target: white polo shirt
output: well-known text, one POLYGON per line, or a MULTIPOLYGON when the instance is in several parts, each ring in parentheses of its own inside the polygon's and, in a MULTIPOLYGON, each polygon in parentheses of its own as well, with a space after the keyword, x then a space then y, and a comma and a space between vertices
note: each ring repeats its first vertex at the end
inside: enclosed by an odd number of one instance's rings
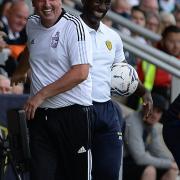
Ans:
MULTIPOLYGON (((30 17, 27 23, 28 46, 30 53, 30 65, 32 70, 31 77, 32 82, 31 85, 31 96, 35 95, 39 91, 44 87, 54 82, 63 76, 72 66, 80 64, 88 64, 92 65, 92 49, 91 38, 85 25, 79 17, 76 17, 67 13, 65 13, 55 25, 49 28, 45 28, 41 23, 40 17, 36 15, 30 17)), ((63 93, 59 94, 44 101, 41 107, 48 108, 57 108, 77 104, 83 105, 87 106, 92 104, 92 79, 89 73, 88 79, 84 81, 72 89, 63 93)))
POLYGON ((119 62, 121 62, 125 60, 125 58, 123 50, 123 46, 122 41, 120 37, 116 32, 105 25, 101 22, 100 25, 99 29, 96 31, 87 26, 88 29, 92 39, 93 53, 93 61, 92 74, 91 72, 93 85, 92 95, 93 101, 100 102, 105 102, 109 100, 110 100, 111 79, 111 70, 112 64, 119 62))

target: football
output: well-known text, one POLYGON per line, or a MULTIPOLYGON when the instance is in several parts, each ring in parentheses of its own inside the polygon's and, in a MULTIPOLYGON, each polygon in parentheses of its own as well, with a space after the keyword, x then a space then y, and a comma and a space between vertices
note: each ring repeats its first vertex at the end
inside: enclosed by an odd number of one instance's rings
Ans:
POLYGON ((124 63, 114 63, 111 70, 111 94, 114 95, 125 96, 129 96, 134 93, 138 86, 139 80, 138 75, 136 71, 130 64, 124 63))

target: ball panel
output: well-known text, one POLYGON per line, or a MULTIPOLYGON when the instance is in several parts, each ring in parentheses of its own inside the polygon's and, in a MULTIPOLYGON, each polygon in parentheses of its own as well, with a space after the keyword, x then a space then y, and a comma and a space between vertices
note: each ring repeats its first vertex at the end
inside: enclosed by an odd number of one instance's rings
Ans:
POLYGON ((139 81, 138 75, 135 69, 130 65, 126 63, 117 63, 112 66, 111 75, 111 91, 112 95, 128 96, 134 93, 137 88, 139 81))

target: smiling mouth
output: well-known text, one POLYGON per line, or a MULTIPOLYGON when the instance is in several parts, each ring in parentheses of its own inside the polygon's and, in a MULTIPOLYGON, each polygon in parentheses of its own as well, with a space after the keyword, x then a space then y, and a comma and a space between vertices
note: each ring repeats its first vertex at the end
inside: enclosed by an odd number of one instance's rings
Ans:
POLYGON ((46 16, 47 15, 51 14, 52 10, 53 9, 49 9, 47 10, 43 10, 43 12, 46 16))
POLYGON ((95 10, 94 15, 98 17, 102 17, 104 14, 105 13, 101 12, 96 11, 95 10))

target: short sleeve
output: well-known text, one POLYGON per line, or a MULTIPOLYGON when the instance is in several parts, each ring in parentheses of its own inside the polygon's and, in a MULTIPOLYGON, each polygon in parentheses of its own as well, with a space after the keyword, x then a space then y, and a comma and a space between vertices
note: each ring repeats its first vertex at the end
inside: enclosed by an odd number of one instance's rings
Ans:
POLYGON ((66 37, 67 45, 67 49, 70 62, 73 67, 73 65, 82 64, 88 64, 92 65, 92 43, 90 35, 88 31, 82 21, 77 17, 73 17, 69 22, 70 24, 68 29, 68 33, 66 37))
POLYGON ((114 63, 118 63, 124 61, 125 59, 125 57, 124 53, 122 40, 121 40, 120 36, 116 33, 116 45, 115 56, 114 63))
POLYGON ((29 18, 26 24, 25 31, 26 29, 27 39, 27 45, 29 48, 29 37, 28 39, 29 31, 29 22, 30 24, 29 20, 30 22, 29 18))

